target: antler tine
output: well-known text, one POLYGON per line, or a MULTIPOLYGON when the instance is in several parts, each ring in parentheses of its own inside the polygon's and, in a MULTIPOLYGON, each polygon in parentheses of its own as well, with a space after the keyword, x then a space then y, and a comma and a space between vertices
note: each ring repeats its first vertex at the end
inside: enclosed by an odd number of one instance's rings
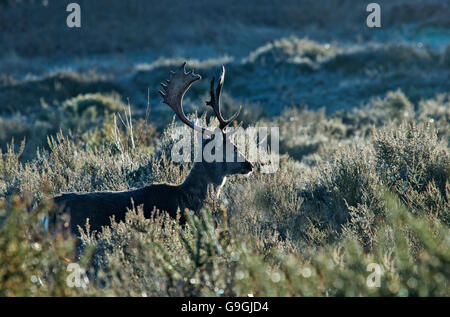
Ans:
POLYGON ((167 104, 175 113, 179 118, 185 124, 196 131, 201 132, 208 136, 213 135, 213 132, 209 130, 202 127, 198 126, 187 118, 184 112, 182 104, 183 98, 185 94, 192 84, 194 82, 201 79, 201 75, 195 74, 192 70, 186 73, 185 68, 186 63, 185 61, 176 72, 170 71, 170 79, 166 80, 166 84, 160 83, 164 91, 159 91, 160 95, 164 98, 162 102, 167 104))
POLYGON ((225 72, 225 68, 226 67, 222 66, 222 72, 216 90, 214 91, 215 78, 213 77, 211 81, 210 89, 210 93, 211 97, 210 101, 207 101, 206 104, 212 107, 217 118, 219 122, 219 128, 222 130, 238 117, 242 109, 242 105, 240 108, 230 119, 226 120, 222 117, 220 106, 220 95, 224 82, 225 72))

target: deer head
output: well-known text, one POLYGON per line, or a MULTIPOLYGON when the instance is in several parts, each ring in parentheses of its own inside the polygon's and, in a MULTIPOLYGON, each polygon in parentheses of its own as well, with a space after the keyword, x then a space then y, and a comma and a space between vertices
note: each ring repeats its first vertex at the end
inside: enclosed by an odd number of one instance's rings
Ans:
POLYGON ((253 169, 253 165, 240 153, 235 145, 231 142, 230 137, 237 130, 226 131, 226 128, 239 116, 242 106, 230 119, 226 120, 223 118, 220 107, 220 95, 224 82, 225 70, 222 66, 222 72, 217 86, 214 90, 215 80, 214 76, 211 82, 210 91, 211 99, 205 103, 212 108, 219 122, 219 129, 221 133, 216 133, 208 129, 199 126, 187 118, 184 112, 182 103, 184 95, 194 82, 201 79, 201 76, 190 71, 186 73, 185 68, 186 62, 175 72, 171 72, 170 79, 166 80, 166 84, 161 83, 164 91, 158 91, 163 98, 163 102, 170 106, 180 120, 195 131, 203 134, 202 143, 202 154, 206 146, 220 152, 222 156, 220 160, 196 162, 193 169, 200 167, 213 178, 215 182, 221 183, 224 178, 228 175, 237 174, 249 174, 253 169))

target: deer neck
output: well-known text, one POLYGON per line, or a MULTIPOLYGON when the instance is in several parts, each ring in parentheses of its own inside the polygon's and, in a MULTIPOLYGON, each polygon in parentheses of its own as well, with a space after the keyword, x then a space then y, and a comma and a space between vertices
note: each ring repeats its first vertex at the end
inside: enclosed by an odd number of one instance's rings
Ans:
POLYGON ((197 211, 201 209, 206 198, 208 191, 208 186, 212 185, 215 191, 218 195, 220 192, 220 188, 225 184, 226 180, 226 176, 219 173, 206 167, 202 164, 194 164, 193 168, 184 182, 180 186, 184 193, 187 198, 185 202, 186 207, 192 210, 197 211))

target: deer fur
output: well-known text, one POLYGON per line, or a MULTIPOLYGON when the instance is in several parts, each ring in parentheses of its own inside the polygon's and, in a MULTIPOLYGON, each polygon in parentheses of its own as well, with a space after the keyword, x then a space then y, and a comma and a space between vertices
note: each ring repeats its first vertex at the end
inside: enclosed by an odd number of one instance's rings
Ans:
MULTIPOLYGON (((163 184, 154 184, 134 190, 113 192, 67 193, 53 198, 57 208, 54 219, 66 212, 70 214, 70 227, 73 233, 78 233, 78 226, 84 227, 88 218, 91 230, 100 230, 102 226, 110 225, 110 219, 113 215, 116 221, 124 221, 127 210, 143 204, 144 216, 148 218, 154 209, 167 212, 171 217, 176 218, 180 210, 180 223, 185 223, 184 210, 188 209, 197 212, 202 208, 208 192, 208 187, 212 186, 216 192, 220 192, 220 188, 224 185, 228 175, 241 174, 248 174, 252 171, 253 167, 233 145, 233 162, 226 162, 226 151, 223 151, 223 159, 219 162, 207 162, 203 160, 199 162, 195 162, 189 174, 183 183, 179 185, 163 184)), ((183 122, 195 130, 200 131, 210 137, 202 141, 202 150, 210 142, 215 142, 214 134, 205 128, 199 127, 187 119, 182 109, 182 101, 184 94, 193 82, 201 78, 192 72, 186 73, 183 65, 176 73, 172 72, 168 85, 162 84, 166 94, 160 92, 164 99, 165 103, 169 105, 183 122)), ((225 150, 228 134, 224 132, 225 127, 236 118, 236 114, 228 121, 224 120, 220 112, 220 92, 223 85, 224 75, 224 68, 217 88, 214 92, 214 77, 211 83, 211 100, 206 104, 212 107, 220 123, 219 127, 223 134, 222 145, 225 150)))

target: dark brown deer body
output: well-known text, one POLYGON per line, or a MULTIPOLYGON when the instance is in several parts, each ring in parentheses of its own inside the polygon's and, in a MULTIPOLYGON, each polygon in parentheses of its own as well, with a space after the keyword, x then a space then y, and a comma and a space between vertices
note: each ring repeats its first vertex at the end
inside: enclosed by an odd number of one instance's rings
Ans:
MULTIPOLYGON (((185 181, 181 185, 159 184, 154 184, 135 190, 115 192, 70 193, 59 196, 53 199, 60 212, 68 212, 70 216, 70 227, 74 233, 78 233, 78 226, 84 226, 88 217, 91 230, 100 230, 102 226, 110 225, 110 219, 113 215, 116 221, 123 221, 128 208, 143 205, 144 215, 148 218, 154 209, 167 212, 171 216, 175 218, 180 209, 180 222, 185 223, 184 212, 186 208, 198 212, 202 207, 208 192, 208 186, 212 185, 217 192, 224 183, 227 175, 240 174, 249 174, 254 167, 238 151, 233 145, 233 160, 230 161, 225 150, 222 160, 210 162, 204 160, 194 163, 193 167, 185 181)), ((199 80, 201 76, 191 73, 185 73, 184 64, 176 73, 172 72, 171 77, 163 86, 165 93, 160 92, 164 99, 164 103, 168 104, 185 124, 209 137, 202 142, 202 149, 210 142, 214 142, 213 132, 204 128, 196 126, 193 122, 189 121, 183 112, 182 101, 184 95, 194 81, 199 80)), ((229 120, 224 120, 220 111, 220 94, 224 78, 224 68, 218 86, 214 92, 214 77, 211 83, 211 100, 206 104, 212 107, 219 121, 223 137, 223 149, 228 139, 228 134, 224 132, 226 126, 237 117, 238 113, 229 120)))

